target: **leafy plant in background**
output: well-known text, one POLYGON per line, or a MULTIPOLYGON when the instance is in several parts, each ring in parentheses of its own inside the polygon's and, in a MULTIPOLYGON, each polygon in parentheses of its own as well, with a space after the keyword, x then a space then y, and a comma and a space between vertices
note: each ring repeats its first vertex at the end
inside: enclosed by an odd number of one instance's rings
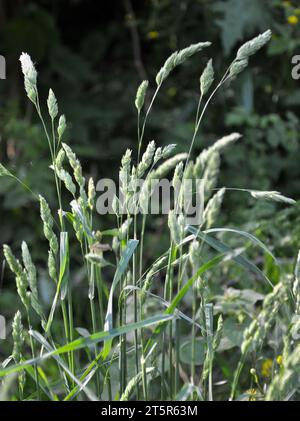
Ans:
MULTIPOLYGON (((59 92, 60 106, 69 118, 67 136, 72 139, 74 150, 80 157, 85 175, 96 179, 112 173, 116 176, 120 158, 120 146, 134 148, 136 124, 132 116, 134 109, 133 97, 137 79, 151 79, 166 56, 197 39, 210 38, 213 46, 175 70, 175 77, 165 80, 165 95, 159 97, 147 125, 149 138, 159 139, 161 147, 176 142, 178 153, 186 151, 187 140, 193 135, 194 110, 198 100, 196 90, 190 88, 190 81, 208 61, 208 50, 214 58, 214 70, 221 75, 229 55, 243 41, 270 26, 273 34, 265 54, 259 53, 253 58, 251 68, 246 69, 234 84, 225 84, 220 94, 214 97, 214 113, 208 113, 199 129, 200 142, 195 142, 193 158, 225 132, 239 131, 244 134, 243 140, 223 153, 219 186, 235 187, 246 186, 253 189, 279 189, 291 197, 298 196, 299 167, 295 158, 299 147, 299 123, 297 115, 299 100, 299 83, 291 78, 291 57, 296 54, 299 43, 299 11, 295 1, 248 1, 247 13, 235 14, 244 7, 245 0, 215 2, 204 0, 122 1, 119 8, 106 2, 101 9, 91 0, 71 2, 35 1, 14 1, 2 0, 0 8, 0 49, 7 60, 8 78, 0 84, 1 98, 0 128, 1 132, 0 160, 36 193, 43 191, 51 208, 55 207, 55 188, 50 171, 43 171, 49 164, 46 142, 41 142, 43 130, 28 101, 24 101, 20 74, 15 64, 21 51, 28 51, 39 65, 40 96, 45 98, 47 85, 59 92)), ((4 222, 0 235, 0 244, 8 243, 17 248, 24 238, 32 252, 41 277, 43 305, 49 310, 54 285, 48 283, 43 257, 48 250, 36 222, 40 207, 21 185, 6 177, 1 180, 0 191, 1 201, 0 216, 4 222)), ((273 218, 277 207, 272 203, 252 200, 250 196, 242 203, 238 192, 232 191, 224 197, 220 224, 228 224, 228 216, 244 229, 248 230, 248 221, 256 221, 256 228, 262 219, 273 218)), ((154 247, 160 255, 168 246, 168 238, 164 229, 164 218, 148 218, 153 227, 145 239, 144 253, 147 264, 151 262, 151 251, 154 247)), ((79 305, 80 295, 77 290, 86 288, 81 262, 80 248, 71 236, 77 287, 74 293, 74 307, 82 325, 86 322, 86 308, 79 305)), ((12 278, 8 275, 0 280, 0 304, 4 315, 10 320, 16 311, 12 278)), ((291 271, 294 252, 288 241, 274 239, 273 231, 282 227, 265 224, 263 236, 274 245, 273 251, 288 256, 288 270, 291 271)), ((112 216, 99 218, 95 214, 94 226, 98 229, 114 225, 112 216)), ((294 225, 287 220, 283 232, 290 232, 295 242, 294 225)), ((62 191, 63 206, 68 204, 68 194, 62 191)), ((1 356, 8 350, 4 343, 1 356)), ((58 322, 53 328, 61 328, 58 322)))
MULTIPOLYGON (((18 373, 18 391, 12 386, 8 392, 10 398, 39 400, 106 399, 112 400, 145 399, 203 400, 224 399, 294 399, 298 397, 299 346, 292 341, 298 321, 292 327, 290 317, 299 315, 299 258, 294 277, 285 276, 274 286, 266 274, 242 253, 250 242, 261 248, 276 266, 276 260, 271 251, 254 235, 238 229, 215 228, 226 187, 214 192, 219 172, 220 154, 224 148, 239 140, 240 135, 236 133, 223 137, 207 149, 203 150, 194 162, 191 155, 203 117, 212 98, 219 88, 230 82, 247 67, 249 58, 269 41, 272 32, 268 31, 240 46, 236 56, 219 82, 212 88, 215 76, 212 61, 208 62, 200 78, 200 91, 194 130, 187 155, 178 154, 162 162, 173 152, 174 144, 161 148, 151 141, 142 153, 147 121, 154 102, 164 82, 175 68, 211 43, 198 43, 171 54, 156 76, 156 90, 143 114, 149 82, 143 81, 138 90, 135 103, 138 114, 138 145, 137 164, 133 165, 132 150, 127 150, 121 161, 120 176, 126 207, 131 202, 143 208, 152 194, 149 181, 174 169, 173 187, 186 178, 203 178, 206 205, 202 223, 197 227, 186 225, 179 193, 168 219, 170 241, 168 249, 146 268, 143 254, 147 223, 145 214, 140 222, 136 213, 122 216, 117 197, 113 203, 117 228, 101 232, 94 230, 93 221, 96 194, 93 178, 86 184, 80 162, 71 148, 65 141, 66 120, 62 114, 58 119, 58 103, 50 88, 47 103, 50 125, 44 120, 37 87, 37 72, 29 56, 23 53, 20 59, 28 98, 32 101, 41 121, 49 147, 58 205, 57 218, 42 195, 37 196, 25 185, 39 202, 44 234, 49 246, 48 273, 56 288, 49 314, 45 313, 40 301, 37 271, 26 243, 22 242, 22 261, 17 259, 8 245, 4 246, 5 258, 16 279, 17 292, 25 310, 28 331, 23 325, 21 313, 17 311, 12 324, 14 345, 12 355, 3 362, 0 372, 4 385, 11 373, 18 373), (73 286, 72 255, 69 239, 72 229, 81 249, 90 306, 88 326, 76 328, 76 314, 73 308, 73 286), (219 298, 213 291, 219 282, 210 275, 221 267, 229 268, 229 259, 246 270, 248 282, 266 282, 259 293, 249 289, 233 290, 219 298), (239 339, 230 338, 226 332, 233 320, 231 316, 244 302, 247 316, 239 339), (282 354, 264 363, 263 376, 272 369, 269 381, 263 384, 256 367, 262 354, 268 350, 276 329, 275 349, 282 354), (222 358, 231 344, 240 346, 241 354, 228 372, 222 358), (237 235, 247 240, 242 249, 232 248, 217 237, 223 234, 237 235), (53 328, 55 320, 62 317, 64 328, 64 339, 53 328), (67 211, 62 203, 62 187, 67 190, 72 199, 67 211), (111 235, 115 263, 109 258, 110 246, 101 241, 111 235), (136 178, 145 176, 145 182, 140 194, 136 195, 136 178), (105 267, 116 265, 110 282, 106 277, 105 267), (250 357, 252 367, 245 379, 241 380, 250 357), (226 380, 223 392, 216 390, 223 376, 226 380), (31 356, 28 360, 24 344, 30 342, 31 356), (163 279, 162 288, 155 281, 158 275, 163 279), (253 306, 258 302, 262 303, 259 311, 253 306), (243 394, 244 383, 251 389, 243 394), (117 291, 119 299, 115 301, 117 291)), ((275 191, 250 190, 242 188, 240 194, 249 194, 255 200, 268 200, 292 204, 296 202, 275 191)), ((1 164, 0 175, 25 184, 1 164)))

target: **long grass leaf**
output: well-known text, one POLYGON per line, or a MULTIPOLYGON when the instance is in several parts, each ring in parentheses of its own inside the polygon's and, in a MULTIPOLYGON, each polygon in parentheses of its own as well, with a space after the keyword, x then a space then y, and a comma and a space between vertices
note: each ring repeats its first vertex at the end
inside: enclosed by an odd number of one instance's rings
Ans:
POLYGON ((125 325, 118 328, 115 328, 108 332, 104 331, 96 333, 85 338, 81 338, 76 340, 34 359, 32 359, 25 361, 20 364, 13 365, 9 367, 0 368, 0 377, 3 377, 14 372, 18 372, 25 368, 26 366, 41 362, 51 357, 72 351, 84 348, 93 344, 103 342, 112 339, 121 335, 127 334, 135 330, 155 325, 159 323, 168 321, 173 319, 173 315, 161 314, 157 315, 149 318, 138 322, 125 325))
POLYGON ((189 231, 197 237, 199 238, 217 251, 221 253, 228 253, 232 255, 232 259, 241 266, 245 268, 258 276, 263 279, 273 288, 273 284, 269 279, 256 265, 251 262, 245 257, 240 255, 236 256, 234 254, 234 250, 225 244, 207 234, 192 226, 188 226, 187 229, 189 231))
MULTIPOLYGON (((129 262, 138 244, 138 240, 129 240, 127 244, 126 248, 122 255, 119 263, 116 270, 111 287, 107 307, 107 311, 105 319, 104 328, 105 331, 110 331, 113 327, 113 297, 116 287, 120 281, 127 268, 129 262)), ((108 355, 111 349, 112 344, 110 340, 104 344, 104 347, 102 353, 104 360, 108 355)))
POLYGON ((267 246, 255 236, 247 232, 241 230, 230 228, 213 228, 205 231, 203 232, 209 234, 215 232, 225 232, 234 233, 247 238, 252 242, 257 245, 273 258, 273 259, 277 264, 277 259, 267 246))

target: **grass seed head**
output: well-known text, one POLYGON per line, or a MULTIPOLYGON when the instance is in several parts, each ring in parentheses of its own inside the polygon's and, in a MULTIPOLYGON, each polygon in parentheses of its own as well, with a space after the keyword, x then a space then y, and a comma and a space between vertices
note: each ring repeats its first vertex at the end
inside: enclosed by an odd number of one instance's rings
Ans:
POLYGON ((58 107, 56 98, 52 89, 50 89, 49 92, 47 101, 48 111, 50 116, 52 120, 54 120, 58 114, 58 107))
POLYGON ((57 131, 58 133, 59 139, 60 141, 66 129, 66 120, 65 115, 61 115, 59 119, 59 121, 57 131))
POLYGON ((27 95, 30 100, 35 104, 36 104, 37 96, 37 72, 33 63, 30 57, 27 53, 22 53, 20 57, 21 66, 24 77, 24 84, 27 95))
POLYGON ((144 80, 140 85, 138 88, 135 101, 135 105, 138 111, 139 112, 140 112, 144 104, 146 94, 149 83, 147 80, 144 80))
POLYGON ((218 215, 220 210, 225 192, 226 188, 222 188, 214 195, 212 197, 208 202, 204 211, 203 217, 203 221, 205 224, 207 229, 208 229, 213 226, 216 221, 218 215))
POLYGON ((212 61, 212 59, 210 59, 207 64, 200 78, 200 90, 202 95, 204 96, 209 90, 214 80, 214 71, 212 61))
POLYGON ((22 273, 23 269, 19 261, 14 255, 11 249, 8 245, 5 244, 3 247, 3 252, 6 260, 9 266, 11 271, 17 276, 20 276, 22 273))
POLYGON ((13 350, 12 355, 15 362, 16 363, 20 363, 22 358, 23 347, 24 343, 24 337, 22 321, 22 317, 20 311, 18 310, 14 317, 12 325, 13 348, 13 350))
POLYGON ((239 49, 237 53, 237 59, 240 60, 248 59, 250 56, 254 54, 260 49, 267 43, 270 41, 272 34, 271 30, 268 30, 263 33, 243 44, 239 49))

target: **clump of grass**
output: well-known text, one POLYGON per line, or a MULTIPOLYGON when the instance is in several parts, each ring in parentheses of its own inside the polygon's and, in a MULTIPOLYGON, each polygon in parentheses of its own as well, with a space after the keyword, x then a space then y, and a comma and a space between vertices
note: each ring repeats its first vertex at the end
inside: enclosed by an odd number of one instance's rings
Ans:
MULTIPOLYGON (((66 139, 66 117, 59 114, 59 105, 54 93, 50 88, 47 103, 49 123, 42 114, 37 84, 37 72, 29 55, 24 53, 20 57, 27 96, 32 102, 40 118, 49 147, 51 165, 57 196, 57 210, 51 210, 45 197, 33 195, 40 203, 41 225, 49 250, 46 258, 50 280, 54 283, 55 292, 48 316, 39 299, 38 273, 26 243, 22 242, 22 263, 17 259, 8 245, 4 245, 4 255, 16 279, 17 290, 27 319, 27 326, 23 326, 20 310, 15 316, 13 323, 13 343, 12 358, 7 360, 0 370, 1 379, 13 372, 18 372, 19 393, 17 398, 42 400, 105 399, 113 400, 144 399, 186 399, 213 400, 215 396, 215 381, 220 374, 216 357, 224 334, 224 318, 221 313, 217 319, 207 274, 232 260, 257 277, 270 281, 257 266, 212 234, 228 232, 240 235, 272 255, 264 244, 251 234, 237 229, 216 228, 226 188, 216 189, 223 149, 232 145, 242 137, 239 133, 233 133, 220 139, 193 160, 193 150, 202 120, 212 99, 221 87, 232 82, 247 65, 251 56, 269 41, 272 32, 267 31, 242 46, 220 80, 213 86, 216 76, 211 58, 201 74, 193 134, 186 153, 174 154, 175 144, 158 148, 153 140, 144 148, 144 141, 149 115, 164 82, 179 65, 210 46, 210 42, 200 42, 173 53, 166 61, 156 76, 156 88, 149 102, 144 100, 151 92, 151 84, 144 80, 138 88, 135 100, 138 124, 137 135, 137 157, 131 149, 124 152, 119 173, 125 213, 121 211, 121 202, 116 196, 112 205, 116 218, 116 227, 105 234, 112 238, 111 245, 101 243, 104 233, 97 232, 94 225, 96 191, 94 181, 91 177, 87 183, 79 160, 66 139), (148 203, 153 193, 151 181, 167 176, 172 177, 172 184, 177 193, 168 217, 169 247, 161 256, 153 256, 153 263, 145 267, 144 242, 147 231, 147 217, 148 203), (80 246, 88 291, 86 299, 90 302, 90 324, 84 328, 75 329, 77 321, 73 311, 73 280, 72 267, 73 251, 68 241, 72 230, 80 246), (188 226, 183 209, 182 180, 202 178, 205 205, 201 223, 196 227, 188 226), (182 325, 189 335, 190 353, 183 363, 181 356, 183 346, 182 325), (58 336, 53 328, 53 321, 63 320, 64 338, 58 336), (70 207, 66 210, 62 205, 62 188, 70 195, 70 207), (51 359, 57 364, 47 375, 41 370, 51 359), (108 279, 104 267, 115 265, 114 279, 108 279), (162 291, 155 286, 158 275, 164 282, 162 291), (27 354, 24 344, 25 338, 30 341, 31 355, 27 354), (112 248, 115 261, 107 260, 105 254, 112 248), (138 193, 137 181, 141 176, 146 180, 138 193), (26 379, 30 374, 33 379, 35 390, 26 379), (180 306, 190 295, 190 305, 180 306), (135 212, 139 207, 144 211, 142 217, 135 212), (83 348, 87 353, 78 353, 83 348), (208 247, 216 253, 208 252, 208 247)), ((299 260, 293 285, 281 281, 265 298, 261 310, 244 332, 240 358, 237 362, 235 374, 228 379, 227 398, 236 399, 240 392, 240 376, 246 365, 250 354, 259 354, 283 306, 290 308, 289 290, 292 290, 295 315, 299 314, 299 260)), ((290 393, 294 370, 299 364, 299 351, 297 347, 287 347, 288 337, 283 338, 285 353, 282 367, 274 376, 267 391, 265 386, 260 392, 264 399, 285 398, 290 393)), ((256 191, 240 188, 257 200, 267 199, 291 204, 295 202, 277 192, 256 191)), ((0 163, 0 176, 12 177, 31 192, 29 188, 0 163)), ((248 377, 261 386, 254 367, 248 377)))

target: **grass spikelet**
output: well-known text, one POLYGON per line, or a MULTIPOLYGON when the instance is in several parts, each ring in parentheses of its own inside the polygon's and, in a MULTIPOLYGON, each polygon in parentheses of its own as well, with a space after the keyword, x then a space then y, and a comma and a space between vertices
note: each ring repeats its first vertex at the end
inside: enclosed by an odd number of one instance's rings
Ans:
POLYGON ((203 176, 204 187, 205 191, 205 195, 206 197, 211 195, 211 192, 213 188, 215 188, 217 181, 219 173, 220 167, 220 156, 218 152, 214 151, 213 150, 207 162, 207 163, 203 176))
POLYGON ((261 199, 274 201, 288 204, 293 205, 297 203, 294 199, 288 198, 284 196, 279 192, 275 191, 261 191, 251 190, 250 192, 251 196, 257 199, 261 199))
POLYGON ((168 159, 160 165, 159 165, 155 171, 155 175, 154 175, 157 179, 162 178, 168 174, 178 163, 182 162, 188 157, 188 153, 180 153, 168 159))
POLYGON ((214 334, 213 345, 213 349, 215 352, 218 348, 220 344, 222 338, 223 328, 223 318, 221 314, 218 319, 217 325, 217 329, 215 335, 214 334))
POLYGON ((179 193, 183 175, 183 162, 179 162, 176 166, 172 180, 172 185, 175 191, 175 195, 179 193))
POLYGON ((148 210, 150 200, 156 185, 157 185, 158 180, 154 178, 155 172, 151 172, 147 177, 142 186, 139 196, 139 201, 140 207, 144 215, 148 214, 149 208, 148 210))
POLYGON ((247 59, 252 55, 253 55, 266 44, 270 41, 272 34, 271 30, 268 30, 263 33, 252 39, 241 46, 238 51, 237 54, 236 58, 239 60, 243 60, 247 59))
POLYGON ((93 210, 95 203, 96 192, 94 182, 92 176, 89 180, 88 187, 88 204, 91 210, 93 210))
POLYGON ((31 304, 33 308, 39 316, 42 322, 43 322, 44 317, 41 305, 39 300, 37 282, 37 273, 36 268, 33 262, 26 242, 24 240, 22 243, 22 256, 23 262, 26 272, 26 274, 29 285, 31 292, 30 296, 31 298, 31 304))
POLYGON ((212 59, 210 59, 207 64, 200 78, 200 90, 203 97, 209 90, 214 80, 214 71, 212 61, 212 59))
POLYGON ((30 100, 35 104, 36 104, 37 96, 36 83, 37 85, 37 72, 30 57, 27 53, 22 53, 20 57, 20 59, 22 70, 24 77, 24 84, 27 95, 30 100))
POLYGON ((225 148, 229 146, 237 141, 242 138, 242 135, 239 133, 232 133, 230 134, 225 136, 216 141, 211 147, 211 150, 220 152, 221 151, 225 148))
POLYGON ((175 66, 175 61, 178 53, 177 52, 172 53, 170 57, 168 58, 164 64, 164 65, 157 74, 156 77, 156 82, 159 87, 162 83, 168 76, 175 66))
POLYGON ((27 277, 32 294, 36 296, 36 298, 38 293, 37 286, 37 275, 35 266, 33 263, 27 244, 24 240, 22 243, 22 257, 24 265, 25 268, 27 273, 27 277))
MULTIPOLYGON (((12 327, 13 346, 12 357, 16 364, 21 363, 23 356, 23 349, 25 340, 24 335, 24 331, 22 323, 22 317, 20 311, 18 310, 15 315, 13 320, 12 327)), ((18 377, 19 389, 20 399, 22 401, 25 382, 25 373, 23 370, 18 377)))
POLYGON ((141 178, 149 168, 151 166, 155 152, 156 146, 155 147, 155 142, 153 139, 148 145, 137 168, 137 178, 141 178))
POLYGON ((62 168, 65 157, 65 151, 62 149, 60 149, 57 155, 55 162, 55 166, 58 171, 60 171, 62 168))
POLYGON ((203 217, 203 221, 205 224, 207 229, 208 229, 213 226, 216 220, 220 210, 225 192, 226 188, 222 188, 214 195, 212 197, 208 202, 204 211, 203 217))
POLYGON ((11 248, 7 245, 3 246, 4 255, 9 266, 11 270, 15 274, 16 280, 17 292, 24 306, 28 311, 30 300, 30 292, 26 292, 29 285, 27 278, 26 273, 23 269, 18 259, 13 255, 11 248))
POLYGON ((235 77, 243 71, 248 65, 248 59, 244 59, 240 60, 237 60, 232 63, 230 67, 229 73, 229 77, 235 77))
POLYGON ((23 304, 27 311, 29 310, 30 300, 30 293, 28 290, 29 285, 27 280, 27 276, 24 270, 22 273, 16 276, 16 281, 17 291, 20 298, 23 304))
POLYGON ((172 240, 175 244, 179 244, 181 239, 181 233, 180 226, 179 226, 175 211, 173 210, 172 209, 169 213, 168 220, 168 224, 172 240))
POLYGON ((129 231, 132 222, 132 218, 129 218, 124 221, 119 230, 119 235, 121 240, 125 240, 129 231))
POLYGON ((159 87, 162 83, 169 75, 172 70, 177 66, 185 62, 187 58, 191 57, 191 56, 200 51, 204 48, 208 47, 212 44, 209 42, 202 42, 193 44, 177 52, 172 53, 158 73, 156 77, 156 82, 159 87))
POLYGON ((60 170, 56 169, 56 173, 58 177, 64 184, 67 190, 75 197, 76 193, 76 187, 73 181, 71 176, 67 171, 62 168, 60 170))
POLYGON ((12 355, 15 362, 16 363, 20 363, 22 359, 22 355, 24 343, 24 337, 22 321, 22 317, 20 311, 18 310, 15 315, 13 320, 12 327, 13 346, 13 350, 12 355))
POLYGON ((56 263, 56 259, 54 254, 52 250, 49 250, 48 253, 48 267, 50 278, 56 282, 57 280, 57 274, 56 263))
POLYGON ((52 120, 54 120, 58 114, 58 107, 56 98, 52 89, 50 89, 49 92, 47 101, 48 111, 50 116, 52 120))
POLYGON ((295 277, 293 285, 293 293, 295 301, 295 312, 298 316, 300 313, 300 252, 299 250, 295 267, 294 275, 295 277))
POLYGON ((40 195, 39 197, 40 203, 40 213, 43 224, 44 234, 49 243, 50 247, 50 248, 55 256, 57 255, 58 251, 58 241, 56 236, 53 230, 53 226, 54 222, 51 213, 49 206, 45 199, 40 195))
POLYGON ((121 167, 119 172, 120 188, 126 200, 127 200, 128 191, 129 187, 129 183, 131 170, 131 163, 132 151, 129 149, 127 149, 121 160, 121 167))
POLYGON ((140 112, 144 104, 145 98, 149 83, 147 80, 144 80, 140 85, 138 88, 135 101, 135 105, 138 111, 139 112, 140 112))
POLYGON ((195 54, 210 46, 212 42, 198 42, 200 43, 193 44, 179 51, 175 58, 175 66, 179 65, 183 63, 189 58, 195 54))
MULTIPOLYGON (((70 165, 73 170, 74 177, 80 189, 80 195, 83 200, 87 202, 86 194, 84 189, 85 185, 85 179, 82 174, 82 167, 79 160, 77 159, 76 155, 72 150, 66 143, 62 143, 62 145, 69 161, 70 165)), ((59 178, 64 182, 66 187, 74 196, 76 192, 76 188, 69 174, 65 170, 61 170, 58 174, 59 178)))
POLYGON ((7 245, 5 244, 3 247, 3 252, 6 260, 9 266, 11 271, 17 276, 21 275, 23 270, 23 269, 18 259, 16 259, 16 258, 12 252, 11 248, 7 245))
POLYGON ((61 115, 59 119, 59 121, 57 129, 58 136, 59 138, 59 142, 60 142, 66 129, 66 120, 65 115, 61 115))
POLYGON ((189 248, 189 260, 194 271, 196 271, 200 265, 201 252, 201 248, 200 243, 196 240, 195 240, 191 242, 189 248))
MULTIPOLYGON (((131 395, 134 391, 139 382, 141 382, 143 373, 141 372, 140 372, 129 381, 124 392, 120 398, 120 401, 127 401, 129 400, 131 395)), ((146 368, 146 374, 148 374, 152 373, 155 369, 154 367, 148 367, 150 368, 146 368)))

